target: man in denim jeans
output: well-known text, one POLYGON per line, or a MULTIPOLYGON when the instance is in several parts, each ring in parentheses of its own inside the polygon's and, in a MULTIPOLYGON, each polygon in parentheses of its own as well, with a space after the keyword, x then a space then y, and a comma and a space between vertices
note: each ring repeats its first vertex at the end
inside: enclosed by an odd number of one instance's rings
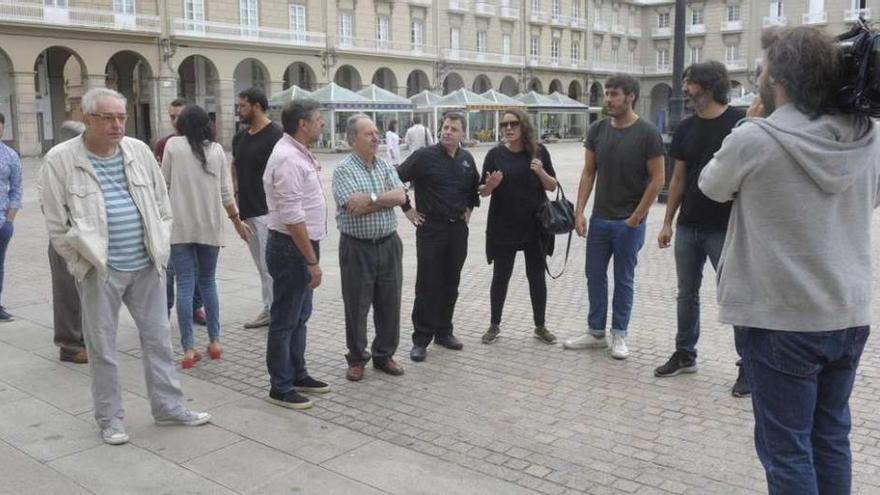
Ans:
POLYGON ((605 336, 608 305, 607 271, 610 260, 614 258, 614 291, 611 328, 612 339, 611 354, 614 359, 625 359, 630 355, 625 342, 633 301, 635 270, 638 254, 645 240, 645 218, 664 183, 664 153, 661 135, 654 125, 640 118, 633 110, 639 95, 639 83, 629 75, 614 75, 605 84, 605 103, 610 118, 598 121, 590 127, 585 144, 585 164, 580 181, 576 210, 576 230, 581 237, 587 236, 586 270, 589 304, 588 331, 563 343, 566 349, 608 348, 605 336), (587 223, 583 212, 596 182, 596 197, 587 235, 587 223))
POLYGON ((763 69, 758 81, 759 95, 748 112, 749 119, 735 129, 700 175, 699 187, 707 197, 719 202, 734 200, 721 262, 718 290, 720 321, 744 328, 743 366, 750 382, 755 419, 755 446, 766 473, 770 494, 847 494, 851 492, 850 412, 848 403, 871 320, 871 222, 873 210, 880 204, 880 146, 877 126, 868 116, 836 113, 833 100, 842 84, 837 48, 829 35, 811 27, 766 30, 762 35, 763 69))
MULTIPOLYGON (((655 377, 668 377, 697 371, 697 343, 700 333, 700 304, 699 295, 706 258, 717 269, 729 219, 731 202, 718 203, 707 198, 699 189, 697 183, 701 171, 721 146, 723 140, 746 114, 744 110, 728 106, 729 80, 725 66, 717 61, 706 61, 691 65, 684 72, 682 88, 695 109, 695 114, 683 120, 676 129, 670 151, 675 163, 670 185, 665 220, 657 241, 661 250, 671 245, 675 217, 680 205, 674 252, 678 282, 676 350, 666 363, 655 370, 655 377)), ((732 392, 735 397, 748 396, 748 382, 741 367, 732 392)), ((736 350, 740 356, 740 331, 735 331, 736 350)))

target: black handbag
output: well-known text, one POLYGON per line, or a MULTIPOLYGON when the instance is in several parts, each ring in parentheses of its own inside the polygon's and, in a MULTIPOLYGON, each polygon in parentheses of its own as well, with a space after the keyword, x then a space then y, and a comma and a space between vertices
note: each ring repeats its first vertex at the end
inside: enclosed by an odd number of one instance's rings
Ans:
POLYGON ((557 279, 562 275, 567 265, 570 250, 572 234, 575 226, 574 212, 574 208, 571 202, 567 199, 560 183, 557 181, 556 200, 551 200, 547 197, 544 203, 539 209, 537 215, 543 235, 553 236, 561 234, 568 234, 564 263, 561 271, 555 276, 551 273, 545 259, 545 270, 552 279, 557 279))

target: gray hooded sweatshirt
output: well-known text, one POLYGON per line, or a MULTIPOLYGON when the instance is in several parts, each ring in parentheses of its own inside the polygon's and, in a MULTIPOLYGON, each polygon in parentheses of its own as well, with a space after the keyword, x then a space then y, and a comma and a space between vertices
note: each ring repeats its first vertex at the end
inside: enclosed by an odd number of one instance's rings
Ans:
POLYGON ((734 201, 718 273, 718 298, 721 322, 739 326, 802 332, 828 331, 871 324, 871 215, 880 200, 880 144, 877 125, 869 119, 850 116, 824 116, 812 121, 790 103, 779 108, 766 119, 745 119, 725 140, 713 159, 700 174, 699 186, 706 196, 718 202, 734 201))

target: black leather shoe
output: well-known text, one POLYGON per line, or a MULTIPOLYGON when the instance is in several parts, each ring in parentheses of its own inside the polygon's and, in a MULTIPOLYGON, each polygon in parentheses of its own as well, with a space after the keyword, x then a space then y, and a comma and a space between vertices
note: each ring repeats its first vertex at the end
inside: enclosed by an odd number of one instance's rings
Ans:
POLYGON ((422 346, 414 345, 412 348, 410 355, 411 360, 417 362, 421 362, 425 360, 426 356, 426 346, 422 346))
POLYGON ((451 350, 460 350, 463 348, 463 344, 453 335, 445 335, 436 337, 435 338, 435 342, 436 344, 451 350))

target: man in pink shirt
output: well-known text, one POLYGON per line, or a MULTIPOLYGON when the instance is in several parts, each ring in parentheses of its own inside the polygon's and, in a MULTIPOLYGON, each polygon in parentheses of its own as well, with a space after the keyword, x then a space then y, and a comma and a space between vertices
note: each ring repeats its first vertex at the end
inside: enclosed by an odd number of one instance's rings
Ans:
POLYGON ((268 160, 263 178, 269 217, 268 221, 269 235, 266 251, 266 264, 273 281, 273 300, 271 305, 266 358, 271 384, 268 401, 280 406, 295 409, 305 409, 312 406, 312 402, 299 393, 325 393, 330 391, 330 385, 310 377, 305 367, 306 324, 312 312, 313 290, 320 285, 322 273, 319 264, 319 243, 326 235, 326 204, 319 176, 320 165, 308 148, 321 137, 325 123, 317 102, 310 100, 296 100, 287 104, 282 111, 283 136, 276 144, 268 160))

